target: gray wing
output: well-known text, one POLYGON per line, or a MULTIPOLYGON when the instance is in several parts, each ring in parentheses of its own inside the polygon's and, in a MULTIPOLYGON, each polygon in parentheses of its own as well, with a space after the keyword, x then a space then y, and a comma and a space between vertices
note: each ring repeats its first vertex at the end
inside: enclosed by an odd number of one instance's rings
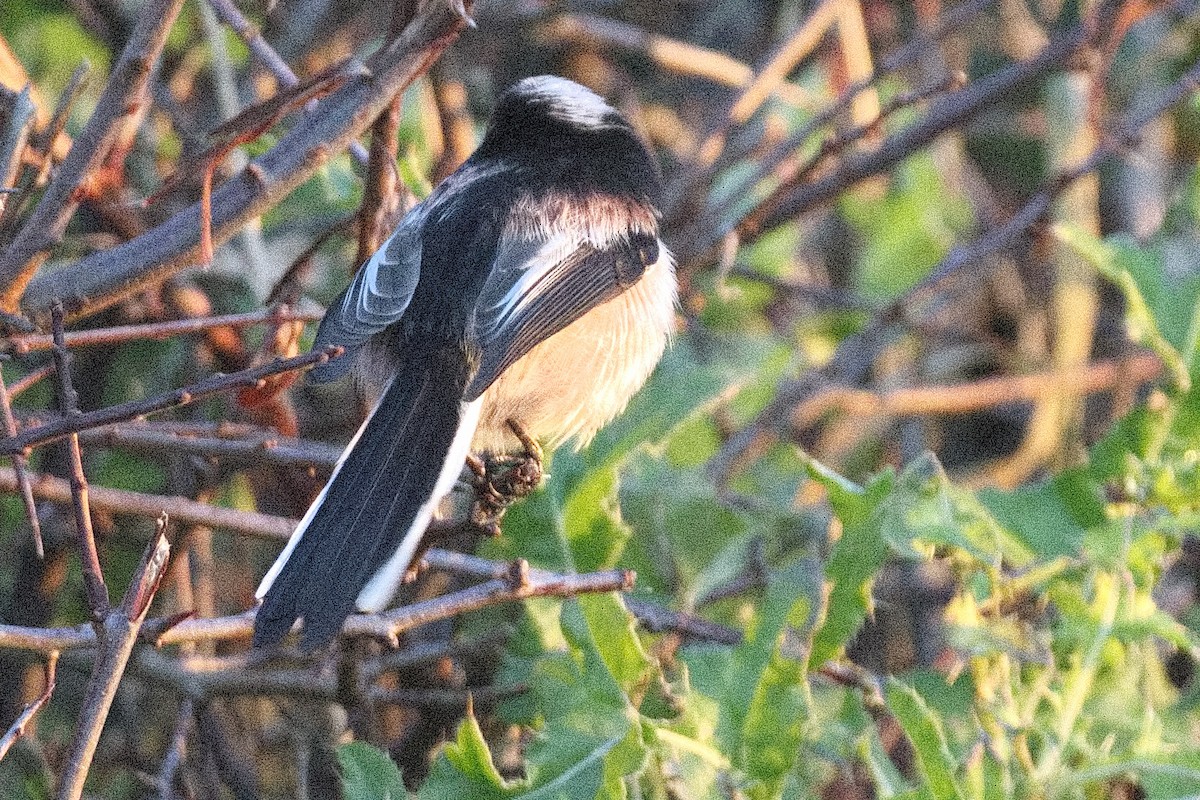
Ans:
POLYGON ((336 379, 345 374, 353 364, 355 351, 371 337, 401 319, 412 298, 420 276, 421 252, 421 232, 425 219, 425 209, 419 205, 408 213, 390 237, 358 271, 352 281, 328 309, 319 326, 313 350, 338 344, 347 350, 343 356, 312 369, 310 379, 320 382, 336 379))
POLYGON ((612 299, 636 283, 659 255, 660 243, 654 234, 633 231, 601 246, 563 234, 544 240, 518 238, 502 243, 476 308, 475 334, 480 350, 480 365, 466 392, 466 401, 477 399, 504 370, 541 342, 571 324, 593 308, 612 299))

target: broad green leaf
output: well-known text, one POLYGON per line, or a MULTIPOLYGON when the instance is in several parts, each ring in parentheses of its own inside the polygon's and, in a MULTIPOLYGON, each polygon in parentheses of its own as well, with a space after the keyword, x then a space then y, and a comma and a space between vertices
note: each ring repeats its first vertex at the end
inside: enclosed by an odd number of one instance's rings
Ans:
POLYGON ((808 463, 809 473, 827 489, 835 515, 841 523, 842 530, 825 566, 825 579, 831 585, 823 619, 819 620, 809 658, 809 669, 816 668, 838 655, 856 633, 873 608, 871 589, 875 577, 885 562, 889 551, 883 535, 883 514, 878 510, 894 488, 895 476, 889 470, 875 476, 865 488, 858 486, 811 459, 808 463))
POLYGON ((911 552, 915 543, 951 545, 966 551, 983 563, 998 566, 1002 562, 1019 567, 1024 566, 1033 558, 1029 548, 1006 531, 972 492, 952 484, 934 455, 927 452, 907 465, 897 480, 891 493, 880 505, 877 513, 882 515, 882 532, 886 541, 898 552, 911 552))
POLYGON ((404 786, 400 770, 386 753, 364 742, 352 742, 338 747, 337 754, 345 800, 402 800, 408 796, 404 786))
POLYGON ((750 795, 767 797, 791 768, 802 740, 810 702, 805 659, 799 642, 811 628, 820 584, 812 562, 800 561, 771 576, 756 620, 743 643, 736 648, 729 664, 717 733, 733 763, 760 785, 750 795), (792 652, 782 652, 790 641, 792 652))
POLYGON ((888 707, 913 745, 918 772, 930 794, 936 800, 963 800, 963 795, 956 779, 957 766, 948 746, 941 718, 913 688, 893 678, 888 678, 885 688, 885 699, 888 707))

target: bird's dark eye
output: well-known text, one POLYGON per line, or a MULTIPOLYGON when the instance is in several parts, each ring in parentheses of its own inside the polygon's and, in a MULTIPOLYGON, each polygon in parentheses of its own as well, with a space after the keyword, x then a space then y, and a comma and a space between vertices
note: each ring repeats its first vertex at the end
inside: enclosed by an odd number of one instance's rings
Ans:
POLYGON ((643 266, 649 266, 657 262, 659 255, 659 246, 657 237, 651 234, 640 232, 631 233, 630 239, 630 243, 636 251, 643 266))

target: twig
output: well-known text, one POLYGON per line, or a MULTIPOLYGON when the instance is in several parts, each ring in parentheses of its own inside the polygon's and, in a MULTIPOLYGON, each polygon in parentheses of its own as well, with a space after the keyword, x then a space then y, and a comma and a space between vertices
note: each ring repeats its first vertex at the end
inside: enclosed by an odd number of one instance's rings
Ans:
POLYGON ((838 19, 841 0, 824 0, 808 15, 800 26, 772 56, 730 106, 720 125, 706 137, 699 151, 699 161, 705 168, 714 164, 723 149, 727 135, 733 127, 745 124, 784 80, 798 62, 812 52, 826 32, 838 19))
MULTIPOLYGON (((70 487, 76 527, 76 534, 79 540, 83 575, 87 604, 93 620, 99 623, 110 612, 110 598, 105 584, 96 546, 90 511, 87 480, 83 470, 82 457, 77 433, 67 435, 70 487)), ((57 301, 52 307, 53 351, 61 410, 66 421, 80 416, 70 370, 71 356, 63 344, 63 308, 57 301)))
MULTIPOLYGON (((564 13, 550 20, 538 32, 541 37, 556 42, 564 42, 589 46, 611 46, 642 54, 663 69, 682 75, 700 77, 728 87, 744 89, 755 80, 754 70, 746 63, 721 52, 669 37, 653 34, 633 25, 587 13, 564 13)), ((810 99, 805 91, 791 83, 781 82, 771 90, 781 100, 796 106, 803 105, 810 99)))
POLYGON ((163 800, 173 800, 176 796, 174 789, 176 775, 186 755, 188 734, 192 724, 195 710, 193 700, 186 696, 181 703, 168 748, 157 778, 159 797, 163 800))
MULTIPOLYGON (((358 228, 358 264, 364 264, 384 242, 401 208, 404 187, 399 178, 396 164, 398 149, 397 135, 400 123, 403 94, 397 93, 372 124, 371 141, 358 228)), ((396 37, 409 23, 415 10, 414 4, 407 0, 395 0, 387 33, 390 38, 396 37)))
POLYGON ((200 434, 147 423, 134 422, 80 432, 81 442, 90 446, 117 447, 138 452, 161 453, 186 453, 213 459, 224 459, 234 464, 252 465, 269 464, 289 466, 333 468, 344 448, 323 442, 279 437, 272 431, 249 426, 250 432, 239 438, 200 434))
POLYGON ((10 398, 15 398, 54 372, 53 364, 46 364, 31 371, 13 383, 9 390, 10 398))
MULTIPOLYGON (((449 618, 494 604, 544 596, 568 597, 584 593, 624 591, 632 587, 634 575, 625 569, 575 575, 562 575, 530 569, 526 580, 513 580, 514 565, 490 562, 489 570, 510 576, 503 579, 492 580, 448 595, 378 614, 359 614, 351 616, 343 626, 341 636, 373 636, 394 642, 401 633, 431 622, 449 618)), ((147 620, 142 627, 141 639, 156 646, 205 641, 251 639, 255 612, 251 610, 237 615, 206 619, 172 617, 147 620)), ((37 628, 0 624, 0 648, 40 651, 77 649, 96 646, 96 632, 88 625, 60 628, 37 628)))
POLYGON ((0 456, 21 452, 28 448, 48 443, 80 431, 127 420, 165 409, 188 404, 200 398, 246 386, 256 386, 266 377, 323 363, 341 354, 343 348, 335 346, 288 359, 278 359, 270 363, 226 375, 218 374, 186 387, 141 400, 132 401, 59 419, 0 440, 0 456))
MULTIPOLYGON (((28 462, 24 453, 16 453, 11 456, 14 471, 30 525, 35 549, 38 559, 44 559, 44 547, 38 515, 28 474, 28 462)), ((3 415, 3 420, 6 436, 12 436, 18 433, 11 405, 11 398, 1 372, 0 374, 0 411, 3 415)))
POLYGON ((78 800, 82 793, 86 777, 109 709, 153 597, 164 574, 170 551, 170 546, 165 535, 166 519, 165 515, 159 519, 155 534, 148 546, 121 603, 105 617, 99 638, 99 648, 85 694, 69 754, 65 761, 58 792, 58 800, 78 800))
MULTIPOLYGON (((260 216, 323 166, 331 155, 343 149, 368 127, 395 95, 422 74, 467 24, 466 11, 459 0, 442 0, 425 4, 399 40, 381 49, 367 61, 372 75, 355 77, 321 102, 316 111, 293 128, 269 151, 212 193, 213 244, 220 244, 252 219, 260 216)), ((67 298, 72 313, 95 312, 194 263, 199 253, 200 205, 194 204, 152 230, 118 246, 92 254, 63 269, 39 275, 30 284, 22 305, 35 312, 46 308, 53 297, 67 298)))
POLYGON ((479 705, 494 704, 501 700, 527 693, 530 687, 524 683, 510 686, 480 686, 450 689, 445 688, 387 689, 380 687, 371 687, 367 693, 369 702, 376 705, 391 704, 419 707, 431 707, 443 709, 464 710, 474 703, 477 708, 479 705))
POLYGON ((149 0, 136 16, 136 23, 123 52, 114 67, 92 115, 78 136, 35 209, 11 243, 0 252, 0 307, 13 312, 41 262, 41 256, 60 240, 78 204, 77 191, 85 180, 101 163, 107 155, 114 137, 128 116, 145 112, 145 88, 153 67, 166 43, 167 37, 184 0, 149 0))
POLYGON ((21 713, 0 740, 0 761, 4 758, 12 747, 25 733, 27 727, 37 713, 50 699, 56 685, 56 669, 59 653, 55 650, 50 650, 44 669, 44 689, 41 695, 23 709, 21 713))
POLYGON ((686 638, 728 645, 738 645, 744 640, 742 632, 734 628, 709 621, 698 616, 670 610, 655 603, 633 597, 626 597, 624 601, 626 606, 638 619, 639 623, 648 630, 655 633, 671 631, 682 635, 686 638))
POLYGON ((1027 402, 1054 396, 1085 395, 1111 387, 1121 382, 1145 383, 1159 376, 1164 368, 1154 353, 1140 353, 1129 357, 1112 359, 1065 370, 1051 370, 1027 375, 1005 376, 946 386, 909 387, 881 392, 838 386, 825 387, 796 407, 791 416, 791 425, 798 430, 812 425, 832 409, 856 416, 911 416, 931 414, 962 414, 1016 402, 1027 402))
POLYGON ((813 392, 814 388, 832 380, 838 383, 854 385, 863 383, 870 362, 863 353, 872 348, 886 326, 907 316, 919 301, 982 260, 1011 246, 1042 220, 1059 194, 1076 179, 1097 169, 1105 160, 1123 149, 1142 127, 1189 95, 1200 83, 1200 62, 1196 63, 1154 101, 1144 104, 1117 123, 1092 154, 1075 168, 1046 182, 1041 190, 1004 223, 964 246, 957 246, 933 268, 925 279, 879 312, 863 331, 842 342, 831 362, 820 370, 783 384, 772 401, 751 424, 729 439, 709 465, 709 474, 721 485, 747 456, 759 451, 778 436, 790 432, 793 409, 813 392))
MULTIPOLYGON (((210 505, 177 496, 161 496, 93 485, 90 489, 90 502, 93 508, 117 515, 155 518, 166 512, 178 523, 204 525, 246 535, 285 541, 294 529, 296 520, 265 514, 210 505)), ((62 504, 72 503, 71 488, 67 480, 47 475, 34 474, 31 478, 32 491, 36 498, 62 504)), ((13 492, 20 489, 14 469, 0 467, 0 491, 13 492)))
MULTIPOLYGON (((262 36, 258 28, 249 21, 245 17, 231 0, 207 0, 209 6, 214 10, 221 21, 232 29, 247 46, 257 61, 271 73, 286 90, 299 84, 299 79, 279 54, 262 36)), ((357 162, 366 165, 368 158, 368 153, 361 143, 355 141, 350 144, 349 151, 357 162)))
POLYGON ((492 580, 455 593, 376 615, 351 616, 343 626, 342 635, 364 635, 382 639, 397 647, 399 634, 437 620, 455 617, 463 613, 499 603, 544 596, 571 596, 582 593, 629 590, 634 583, 634 574, 628 570, 617 570, 579 575, 559 575, 530 569, 519 576, 492 580))
MULTIPOLYGON (((107 346, 131 340, 160 340, 172 337, 202 332, 215 328, 225 327, 239 329, 261 324, 291 321, 318 321, 324 314, 319 311, 298 311, 283 307, 273 307, 247 313, 193 318, 143 324, 118 326, 68 332, 64 333, 64 345, 69 348, 93 346, 107 346)), ((9 340, 12 353, 22 354, 51 348, 54 338, 48 334, 12 336, 9 340)))

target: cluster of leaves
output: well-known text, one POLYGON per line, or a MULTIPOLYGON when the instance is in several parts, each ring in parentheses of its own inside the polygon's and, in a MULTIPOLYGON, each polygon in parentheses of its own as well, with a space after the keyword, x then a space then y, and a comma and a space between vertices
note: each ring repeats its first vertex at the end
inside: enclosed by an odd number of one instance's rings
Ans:
MULTIPOLYGON (((631 410, 586 452, 557 454, 546 490, 513 511, 495 555, 521 554, 540 567, 584 570, 620 565, 638 569, 640 598, 688 610, 709 591, 745 571, 756 543, 766 544, 769 567, 752 593, 711 605, 710 617, 746 631, 736 647, 694 641, 676 649, 639 630, 619 596, 531 602, 507 656, 501 684, 526 684, 530 692, 504 707, 503 719, 533 730, 518 780, 501 776, 480 722, 470 715, 441 753, 419 798, 817 797, 842 775, 881 798, 1101 797, 1125 780, 1151 798, 1183 798, 1200 792, 1196 691, 1175 689, 1163 664, 1175 653, 1186 661, 1200 654, 1199 619, 1178 620, 1159 608, 1154 589, 1184 533, 1200 526, 1200 355, 1200 279, 1171 279, 1164 273, 1163 235, 1145 244, 1065 230, 1058 232, 1126 294, 1130 335, 1159 352, 1175 384, 1152 395, 1093 448, 1088 462, 1035 486, 976 492, 950 481, 932 454, 857 484, 797 451, 775 459, 769 481, 796 489, 810 480, 824 489, 832 522, 796 513, 788 500, 749 511, 715 500, 699 471, 718 439, 706 407, 717 393, 740 384, 747 399, 780 359, 771 344, 728 346, 720 360, 700 358, 684 339, 631 410), (953 575, 954 593, 944 608, 945 657, 936 668, 877 679, 844 661, 844 652, 872 611, 872 586, 889 559, 938 559, 953 575)), ((402 792, 399 773, 378 751, 357 742, 341 750, 350 797, 379 797, 382 785, 402 792)))

